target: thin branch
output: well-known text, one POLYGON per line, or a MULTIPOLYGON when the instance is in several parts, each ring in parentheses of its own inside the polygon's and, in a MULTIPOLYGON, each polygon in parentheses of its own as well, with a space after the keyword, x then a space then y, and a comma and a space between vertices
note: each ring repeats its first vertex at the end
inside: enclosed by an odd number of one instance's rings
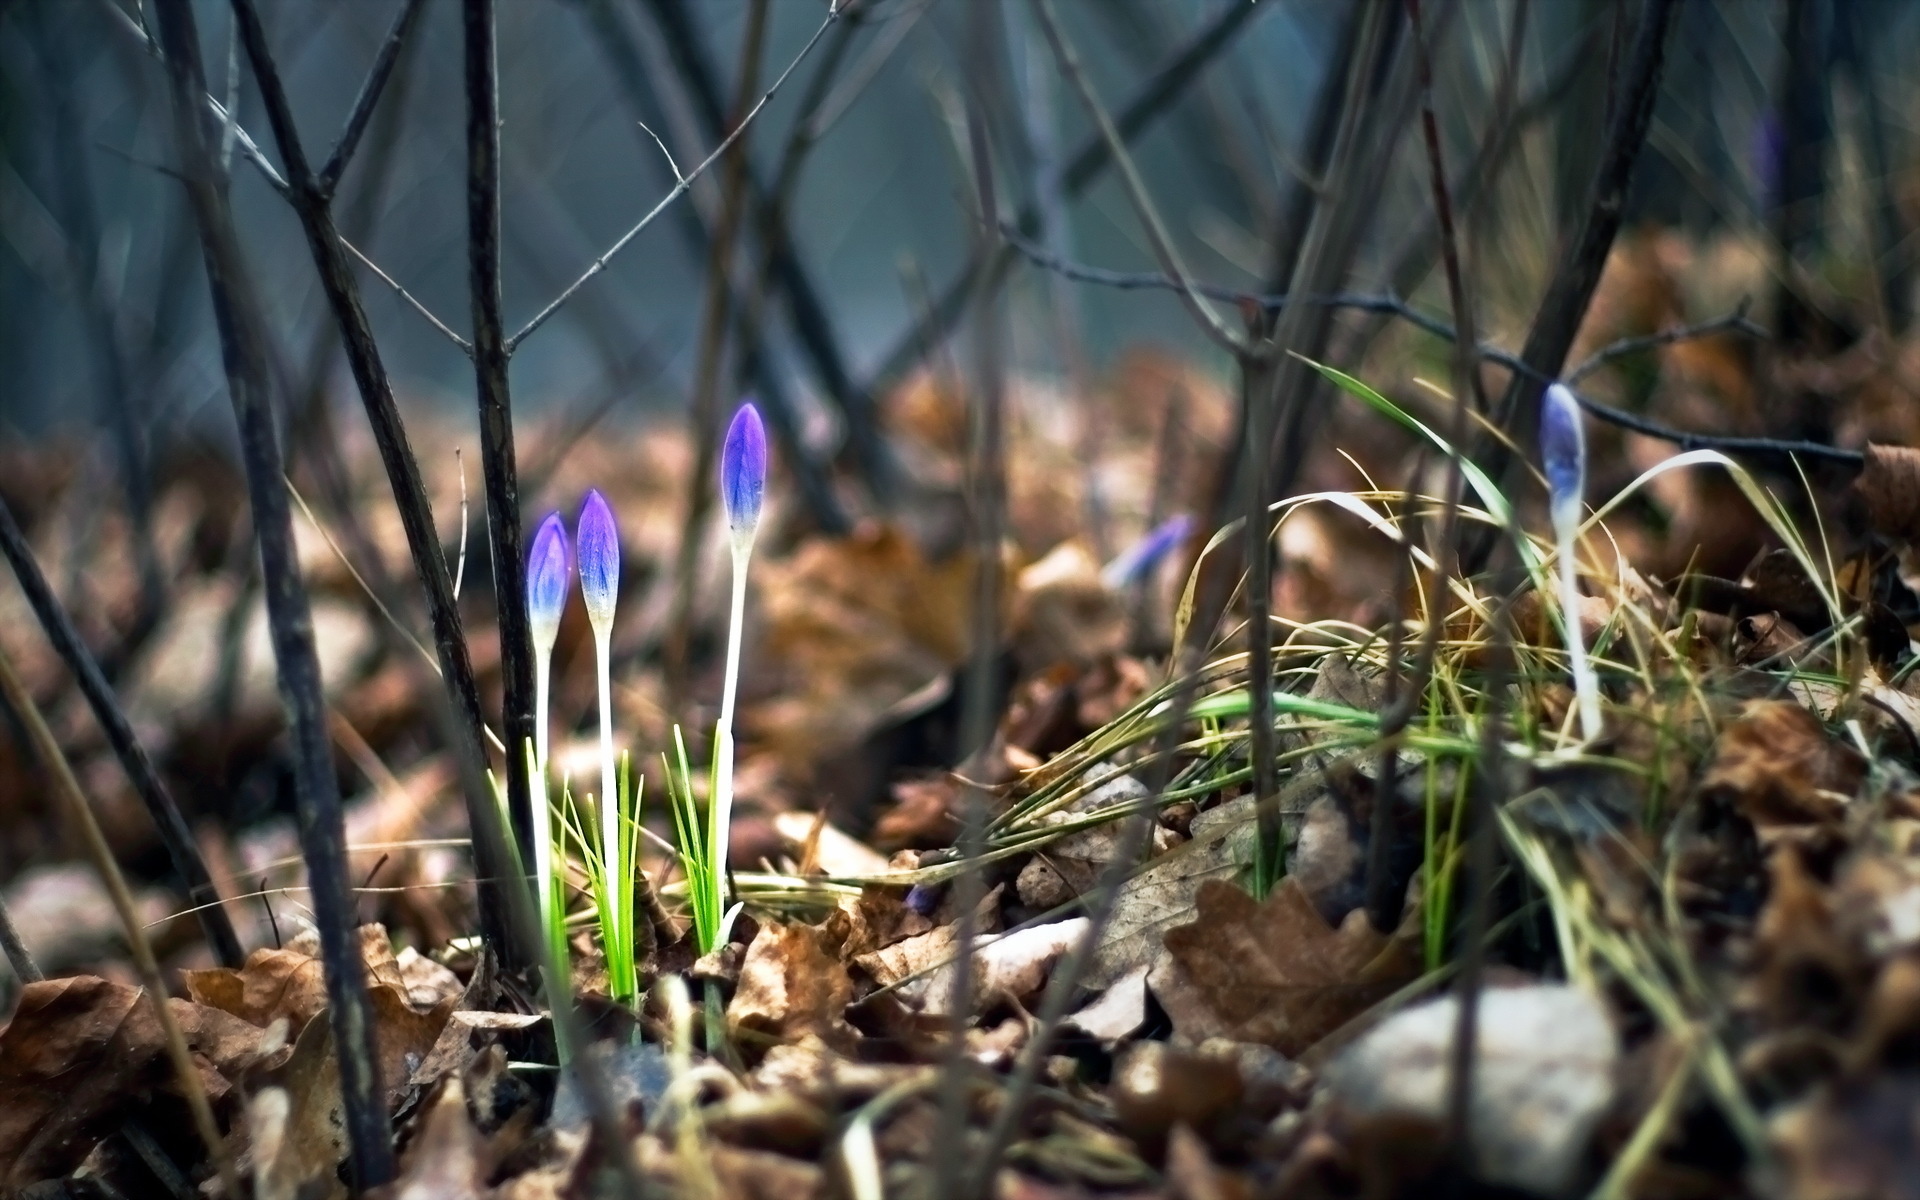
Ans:
POLYGON ((1565 374, 1564 382, 1571 386, 1618 359, 1679 343, 1731 332, 1738 333, 1764 341, 1769 339, 1770 333, 1763 327, 1747 317, 1748 304, 1744 299, 1734 312, 1700 324, 1674 327, 1648 335, 1621 338, 1598 350, 1565 374))
POLYGON ((1246 342, 1229 328, 1221 317, 1193 290, 1181 257, 1114 123, 1084 74, 1074 49, 1065 39, 1049 0, 1032 0, 1032 8, 1062 73, 1078 95, 1113 159, 1131 204, 1164 271, 1179 284, 1179 296, 1204 333, 1229 352, 1237 356, 1247 352, 1246 342))
POLYGON ((371 271, 404 301, 470 358, 473 353, 472 343, 448 326, 402 285, 348 239, 336 231, 336 235, 341 245, 371 271))
POLYGON ((332 152, 318 173, 317 185, 322 195, 331 198, 382 95, 403 47, 424 8, 424 0, 403 0, 403 5, 379 51, 332 152))
POLYGON ((686 175, 631 228, 619 238, 576 279, 518 331, 504 341, 505 354, 511 355, 527 337, 542 325, 596 275, 663 211, 688 190, 692 182, 703 174, 728 150, 766 106, 839 16, 839 6, 830 6, 826 17, 797 55, 739 123, 704 160, 686 175))
MULTIPOLYGON (((1611 361, 1652 348, 1729 333, 1766 338, 1766 331, 1738 311, 1695 325, 1677 327, 1652 335, 1621 339, 1598 350, 1573 369, 1564 380, 1583 408, 1597 419, 1688 449, 1706 449, 1768 457, 1807 457, 1858 467, 1863 461, 1862 452, 1806 441, 1702 433, 1672 428, 1600 402, 1573 389, 1571 381, 1584 378, 1611 361)), ((1008 246, 1037 266, 1074 281, 1127 290, 1178 290, 1178 283, 1158 273, 1128 273, 1067 263, 1002 227, 1008 246)), ((1334 293, 1299 297, 1298 303, 1397 317, 1432 335, 1453 342, 1458 336, 1452 325, 1391 294, 1334 293)), ((1483 341, 1476 349, 1477 357, 1544 385, 1556 379, 1535 369, 1520 355, 1483 341)), ((1289 295, 1256 293, 1196 282, 1193 289, 1214 299, 1240 301, 1268 309, 1279 309, 1291 301, 1289 295)))
MULTIPOLYGON (((255 141, 237 121, 231 117, 225 105, 202 88, 200 102, 216 124, 224 130, 230 130, 244 156, 272 189, 284 197, 289 191, 288 182, 260 149, 255 141)), ((144 25, 122 9, 112 0, 99 0, 100 6, 110 14, 117 27, 139 40, 150 56, 164 64, 165 56, 159 43, 144 25)))
POLYGON ((215 959, 228 967, 239 967, 245 955, 185 819, 132 728, 100 666, 80 636, 45 577, 9 507, 0 498, 0 546, 45 633, 73 675, 128 778, 154 822, 191 905, 199 906, 199 920, 215 959))
POLYGON ((271 638, 290 729, 300 839, 311 882, 332 1026, 339 1063, 345 1121, 356 1183, 361 1189, 385 1183, 395 1175, 391 1132, 380 1082, 371 1009, 347 870, 343 814, 326 723, 322 681, 315 647, 310 603, 299 569, 269 388, 269 353, 255 292, 197 114, 206 89, 190 0, 156 0, 172 99, 174 137, 182 160, 222 347, 228 389, 238 429, 262 571, 271 638))
MULTIPOLYGON (((1669 33, 1680 5, 1679 0, 1646 0, 1616 108, 1601 153, 1585 216, 1542 300, 1520 356, 1532 371, 1514 376, 1495 412, 1495 424, 1512 439, 1511 443, 1492 442, 1487 449, 1495 479, 1502 477, 1512 459, 1507 445, 1531 445, 1537 425, 1542 378, 1559 374, 1588 308, 1624 215, 1627 190, 1647 132, 1658 93, 1669 33)), ((1483 559, 1492 546, 1487 537, 1481 537, 1467 559, 1483 559)))
MULTIPOLYGON (((289 199, 299 217, 387 475, 425 598, 435 645, 435 662, 463 722, 463 733, 478 751, 486 732, 470 653, 422 476, 395 399, 388 374, 341 247, 347 245, 334 224, 328 192, 311 171, 253 0, 233 0, 233 9, 292 187, 289 199)), ((495 804, 470 805, 467 816, 474 839, 482 935, 499 946, 503 961, 514 966, 525 965, 530 948, 512 944, 500 893, 512 862, 495 804)))
MULTIPOLYGON (((1183 94, 1203 70, 1225 51, 1254 17, 1275 10, 1277 4, 1224 0, 1211 19, 1169 57, 1114 114, 1114 125, 1123 142, 1130 144, 1183 94)), ((869 395, 884 395, 900 382, 927 353, 947 335, 963 316, 977 280, 984 276, 992 288, 1000 285, 1012 264, 1013 253, 1003 248, 988 252, 984 258, 972 253, 965 265, 883 355, 862 389, 869 395)), ((1107 141, 1096 131, 1068 157, 1062 185, 1067 198, 1075 198, 1100 177, 1112 161, 1107 141)), ((1013 223, 1025 237, 1037 232, 1039 215, 1035 204, 1023 205, 1013 223)))
MULTIPOLYGON (((750 143, 742 138, 730 150, 721 170, 719 203, 707 244, 706 283, 700 315, 689 418, 695 455, 688 480, 674 563, 674 593, 668 616, 664 660, 670 693, 684 693, 695 614, 698 554, 714 494, 713 472, 720 431, 720 391, 730 318, 737 315, 731 281, 746 184, 750 143)), ((738 128, 757 86, 769 8, 768 0, 752 0, 743 29, 732 112, 738 128)))
POLYGON ((511 346, 502 333, 500 152, 495 0, 464 0, 462 21, 466 102, 468 251, 475 372, 482 460, 503 679, 502 734, 508 750, 505 764, 510 809, 521 847, 530 847, 545 815, 534 811, 524 748, 534 735, 534 678, 531 634, 524 583, 525 569, 508 373, 511 346))
MULTIPOLYGON (((883 505, 892 497, 898 470, 881 433, 871 391, 857 386, 847 365, 830 314, 802 261, 793 251, 785 214, 776 195, 763 188, 750 163, 745 178, 748 206, 769 266, 766 280, 784 295, 796 342, 811 365, 823 396, 838 408, 845 424, 846 448, 857 473, 873 498, 883 505)), ((697 31, 688 0, 648 0, 647 6, 664 41, 668 73, 683 83, 690 107, 711 140, 729 132, 730 115, 722 80, 697 31)), ((851 22, 863 11, 858 4, 839 4, 839 12, 851 22)), ((829 55, 845 42, 838 39, 828 47, 829 55)))
MULTIPOLYGON (((120 920, 149 1003, 153 1008, 179 1088, 184 1093, 194 1126, 216 1168, 221 1185, 234 1195, 239 1195, 235 1165, 220 1134, 202 1078, 169 1003, 167 985, 137 912, 133 896, 69 763, 7 654, 0 650, 0 697, 25 729, 35 755, 52 779, 53 789, 80 837, 120 920)), ((23 983, 32 976, 21 972, 23 983)))

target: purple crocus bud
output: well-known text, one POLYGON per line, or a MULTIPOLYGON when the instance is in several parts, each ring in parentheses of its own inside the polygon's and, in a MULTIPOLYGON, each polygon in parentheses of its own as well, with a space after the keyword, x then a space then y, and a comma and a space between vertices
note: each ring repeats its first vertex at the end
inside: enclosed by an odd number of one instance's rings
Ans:
POLYGON ((1125 588, 1147 578, 1166 557, 1186 542, 1195 527, 1195 517, 1182 513, 1162 522, 1137 542, 1108 563, 1102 570, 1103 581, 1111 588, 1125 588))
POLYGON ((1571 391, 1561 384, 1552 382, 1543 393, 1540 423, 1540 445, 1543 471, 1548 482, 1551 514, 1555 525, 1570 528, 1578 522, 1583 497, 1586 456, 1582 410, 1571 391))
POLYGON ((761 513, 768 454, 764 424, 754 404, 748 401, 736 412, 726 436, 722 452, 721 487, 730 528, 736 540, 752 537, 761 513))
POLYGON ((536 646, 550 648, 555 640, 570 584, 567 536, 562 518, 557 512, 548 515, 537 530, 530 550, 527 577, 527 597, 529 617, 536 646))
POLYGON ((620 546, 618 530, 610 505, 597 489, 590 489, 585 498, 576 528, 578 565, 584 601, 590 621, 597 631, 610 627, 617 599, 620 571, 620 546))

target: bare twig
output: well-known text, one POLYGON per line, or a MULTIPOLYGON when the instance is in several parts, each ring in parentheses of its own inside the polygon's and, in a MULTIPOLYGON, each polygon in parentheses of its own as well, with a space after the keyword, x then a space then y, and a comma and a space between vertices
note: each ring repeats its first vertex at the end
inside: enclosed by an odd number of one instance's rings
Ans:
POLYGON ((734 314, 730 281, 747 177, 749 141, 730 136, 744 129, 744 119, 757 84, 768 11, 768 0, 753 0, 744 26, 728 142, 734 143, 722 168, 719 208, 712 226, 708 249, 706 291, 703 299, 689 418, 696 458, 689 474, 675 559, 675 588, 669 616, 665 660, 671 692, 684 692, 698 580, 697 563, 702 534, 712 506, 714 469, 720 429, 720 391, 729 317, 734 314))
POLYGON ((0 546, 47 637, 71 671, 129 779, 154 822, 191 905, 196 906, 203 931, 216 960, 229 967, 240 966, 245 955, 185 819, 132 728, 112 688, 49 585, 9 507, 0 498, 0 546))
MULTIPOLYGON (((969 764, 988 750, 1000 704, 1000 602, 1005 493, 1003 315, 990 288, 980 288, 974 319, 974 402, 969 408, 968 530, 975 554, 968 672, 965 683, 960 751, 969 764)), ((970 766, 964 769, 962 829, 957 849, 971 865, 954 888, 959 917, 947 1032, 947 1054, 941 1078, 939 1133, 934 1150, 933 1192, 940 1200, 967 1195, 967 1126, 971 1060, 966 1050, 974 978, 973 957, 979 932, 977 911, 986 888, 979 865, 989 814, 986 791, 972 780, 981 774, 970 766)), ((974 83, 966 110, 969 158, 978 219, 973 233, 983 249, 991 243, 999 207, 984 97, 992 92, 994 49, 999 37, 996 7, 979 5, 970 13, 967 56, 974 83)))
POLYGON ((501 285, 499 119, 494 0, 465 0, 462 11, 466 103, 468 247, 475 373, 491 555, 504 684, 503 720, 509 802, 520 845, 530 847, 537 827, 523 748, 534 735, 532 642, 524 584, 525 569, 508 373, 511 346, 504 334, 501 285))
POLYGON ((341 245, 428 322, 434 328, 470 357, 473 353, 473 345, 449 326, 372 259, 349 240, 336 233, 341 245))
MULTIPOLYGON (((220 1134, 202 1079, 180 1028, 169 1005, 165 981, 144 930, 131 893, 68 762, 9 658, 0 650, 0 698, 25 728, 33 751, 53 780, 55 793, 81 839, 120 920, 148 1000, 155 1013, 177 1081, 187 1101, 193 1124, 230 1195, 241 1195, 237 1173, 220 1134)), ((28 983, 38 972, 23 950, 14 970, 28 983)))
MULTIPOLYGON (((1507 446, 1533 444, 1543 380, 1559 373, 1586 312, 1622 220, 1628 186, 1647 133, 1659 87, 1668 35, 1679 6, 1678 0, 1647 0, 1627 65, 1619 102, 1604 143, 1584 220, 1540 304, 1520 357, 1533 370, 1515 374, 1495 412, 1495 422, 1511 441, 1491 440, 1486 450, 1495 479, 1503 477, 1513 460, 1507 446)), ((1491 541, 1481 536, 1465 558, 1469 569, 1491 550, 1491 541)))
POLYGON ((1764 341, 1769 337, 1767 330, 1746 316, 1748 305, 1744 300, 1734 312, 1700 323, 1673 327, 1648 335, 1621 338, 1597 350, 1565 374, 1564 382, 1571 386, 1618 359, 1683 342, 1715 336, 1722 333, 1738 333, 1764 341))
MULTIPOLYGON (((768 425, 780 450, 780 460, 790 468, 796 489, 811 519, 824 532, 841 535, 853 525, 833 490, 827 467, 802 438, 789 378, 767 338, 761 318, 767 291, 736 274, 728 279, 731 334, 741 347, 737 373, 756 393, 768 425)), ((675 182, 687 180, 667 146, 647 123, 650 103, 666 104, 650 85, 656 77, 667 74, 666 63, 646 60, 643 51, 658 48, 631 35, 613 11, 610 0, 593 0, 584 7, 598 35, 597 40, 637 124, 656 144, 675 182)), ((693 203, 675 208, 679 231, 692 257, 704 262, 712 258, 713 229, 704 208, 717 209, 704 179, 693 182, 693 203)), ((689 144, 695 137, 690 118, 674 121, 676 139, 689 144)), ((771 245, 763 247, 764 268, 755 279, 777 273, 771 245)), ((839 30, 852 30, 854 9, 839 30)), ((827 45, 827 53, 845 42, 837 37, 827 45)))
MULTIPOLYGON (((749 163, 745 180, 747 204, 769 268, 767 279, 783 293, 798 345, 809 361, 825 398, 839 409, 846 425, 847 446, 858 474, 875 500, 884 503, 892 496, 896 469, 879 429, 871 391, 857 386, 847 365, 830 314, 802 261, 793 252, 784 211, 776 194, 767 192, 749 163)), ((732 123, 721 79, 698 35, 686 0, 648 0, 648 7, 667 47, 671 75, 683 82, 694 113, 710 139, 719 139, 732 123)), ((865 10, 858 4, 840 3, 838 12, 853 21, 865 10)))
POLYGON ((301 841, 312 887, 332 1024, 339 1058, 345 1120, 356 1182, 365 1188, 391 1180, 395 1162, 373 1040, 371 1010, 346 870, 344 823, 326 726, 322 684, 314 642, 310 606, 294 552, 290 513, 269 393, 269 356, 258 305, 224 193, 218 184, 198 113, 206 90, 190 0, 157 0, 156 8, 171 88, 175 140, 182 157, 187 191, 199 233, 246 473, 280 688, 289 719, 301 841))
POLYGON ((1081 68, 1076 52, 1063 36, 1049 0, 1032 0, 1032 8, 1062 74, 1074 89, 1108 149, 1136 215, 1164 272, 1179 283, 1178 294, 1203 332, 1223 348, 1238 356, 1247 350, 1246 342, 1192 289, 1182 259, 1118 131, 1081 68))
POLYGON ((604 270, 611 259, 618 254, 662 212, 687 191, 692 182, 703 174, 729 149, 776 94, 838 17, 840 9, 831 6, 825 18, 796 56, 732 131, 712 152, 689 172, 631 228, 623 234, 574 281, 505 342, 505 351, 509 354, 565 304, 589 281, 604 270))
MULTIPOLYGON (((1586 411, 1600 420, 1688 449, 1709 449, 1766 457, 1803 456, 1857 467, 1864 461, 1861 452, 1808 441, 1702 433, 1676 429, 1605 404, 1574 391, 1575 397, 1586 411)), ((1451 341, 1458 337, 1452 325, 1391 294, 1337 293, 1299 296, 1253 293, 1196 282, 1194 289, 1217 299, 1239 300, 1271 310, 1295 303, 1369 312, 1399 318, 1430 334, 1451 341)), ((1766 331, 1738 311, 1695 325, 1677 327, 1652 336, 1625 338, 1601 348, 1569 372, 1568 379, 1584 378, 1613 360, 1656 347, 1729 333, 1766 337, 1766 331)), ((1062 262, 1003 227, 1008 245, 1036 265, 1076 281, 1127 290, 1174 290, 1180 285, 1161 274, 1119 272, 1062 262)), ((1522 356, 1483 341, 1477 349, 1479 358, 1531 378, 1541 387, 1555 378, 1534 369, 1522 356)))
MULTIPOLYGON (((252 0, 233 0, 234 12, 291 185, 289 200, 298 215, 333 315, 385 469, 426 601, 440 674, 464 720, 463 734, 477 750, 483 745, 485 725, 470 653, 425 486, 377 344, 359 298, 357 284, 340 248, 346 244, 335 228, 328 189, 310 170, 289 103, 252 0)), ((482 935, 500 944, 504 962, 524 966, 526 947, 512 947, 498 891, 512 872, 497 807, 490 801, 467 812, 475 848, 482 935)))
MULTIPOLYGON (((1253 18, 1279 6, 1271 3, 1252 4, 1239 0, 1224 0, 1210 20, 1168 58, 1114 114, 1113 125, 1122 141, 1130 144, 1180 97, 1204 69, 1220 55, 1253 18)), ((978 280, 984 276, 989 287, 998 287, 1014 261, 1012 251, 1001 248, 970 256, 964 267, 882 357, 862 389, 869 395, 885 395, 894 388, 933 347, 942 342, 966 310, 978 280)), ((1112 161, 1106 138, 1095 132, 1068 157, 1063 176, 1063 190, 1068 197, 1076 197, 1103 173, 1112 161)), ((1032 205, 1022 208, 1013 221, 1024 237, 1033 235, 1039 215, 1032 205)))
POLYGON ((331 198, 382 95, 403 47, 424 8, 424 0, 402 0, 402 6, 372 65, 334 148, 318 173, 316 183, 321 194, 331 198))
POLYGON ((45 976, 20 937, 3 900, 0 900, 0 949, 17 979, 22 984, 42 981, 45 976))
MULTIPOLYGON (((224 104, 206 91, 203 86, 197 102, 223 130, 230 131, 243 155, 272 189, 284 196, 288 190, 287 181, 261 151, 258 145, 237 120, 233 119, 224 104)), ((164 62, 166 57, 159 42, 147 28, 112 0, 99 0, 100 7, 106 10, 116 27, 138 39, 154 59, 164 62)))

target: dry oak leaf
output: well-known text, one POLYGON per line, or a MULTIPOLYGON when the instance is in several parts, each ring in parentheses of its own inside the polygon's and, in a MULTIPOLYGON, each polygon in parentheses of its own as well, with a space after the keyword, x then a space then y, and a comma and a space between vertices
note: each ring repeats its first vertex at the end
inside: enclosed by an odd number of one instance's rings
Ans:
POLYGON ((1911 541, 1920 540, 1920 450, 1905 447, 1869 444, 1865 451, 1861 473, 1853 484, 1854 490, 1864 501, 1872 529, 1883 536, 1911 541))
POLYGON ((802 924, 768 924, 762 924, 746 952, 734 995, 726 1011, 731 1026, 766 1033, 784 1041, 811 1033, 830 1043, 845 1043, 850 1033, 842 1017, 852 994, 852 981, 821 928, 802 924))
POLYGON ((1154 989, 1180 1034, 1197 1039, 1215 1035, 1267 1045, 1294 1057, 1417 975, 1420 965, 1410 942, 1373 931, 1362 909, 1351 912, 1338 928, 1329 926, 1296 880, 1287 877, 1262 905, 1238 887, 1212 879, 1199 887, 1195 900, 1196 921, 1168 930, 1162 938, 1170 957, 1155 974, 1154 989))
POLYGON ((1738 718, 1721 730, 1714 758, 1701 782, 1702 795, 1727 803, 1749 819, 1763 838, 1768 830, 1786 826, 1830 823, 1841 819, 1865 772, 1860 758, 1852 749, 1830 737, 1817 718, 1797 702, 1761 699, 1744 705, 1738 718))
POLYGON ((327 1004, 323 969, 318 959, 295 950, 262 948, 254 951, 240 969, 217 968, 183 971, 188 996, 196 1003, 206 1005, 262 1028, 285 1016, 296 1034, 310 1018, 324 1010, 327 1004))
MULTIPOLYGON (((90 975, 29 983, 23 990, 11 1021, 0 1034, 0 1194, 9 1194, 28 1184, 67 1173, 86 1157, 99 1137, 115 1129, 132 1109, 164 1096, 177 1099, 178 1091, 157 1016, 142 990, 90 975)), ((209 1097, 217 1102, 231 1091, 230 1082, 258 1057, 260 1030, 218 1010, 177 999, 167 1001, 190 1049, 209 1097)))

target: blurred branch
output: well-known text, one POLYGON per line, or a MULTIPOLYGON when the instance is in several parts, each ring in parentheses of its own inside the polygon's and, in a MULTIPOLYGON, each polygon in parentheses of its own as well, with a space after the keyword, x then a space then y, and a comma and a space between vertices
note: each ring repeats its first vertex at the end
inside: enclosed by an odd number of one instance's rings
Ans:
POLYGON ((356 1187, 376 1187, 394 1176, 393 1147, 375 1049, 373 1021, 347 868, 344 822, 325 715, 323 687, 315 645, 310 602, 299 569, 270 392, 266 333, 224 190, 219 185, 198 114, 206 89, 190 0, 156 0, 172 102, 174 135, 201 244, 211 301, 221 341, 228 390, 237 423, 265 589, 270 635, 289 724, 300 839, 308 870, 339 1069, 345 1125, 356 1187))
MULTIPOLYGON (((289 191, 288 182, 265 156, 255 141, 229 112, 226 105, 206 91, 202 80, 200 102, 217 127, 234 138, 242 153, 270 187, 284 197, 289 191)), ((108 12, 116 26, 137 39, 154 59, 164 63, 166 57, 159 43, 145 25, 122 9, 112 0, 99 0, 100 6, 108 12)))
MULTIPOLYGON (((1688 449, 1710 449, 1768 457, 1805 456, 1857 467, 1864 459, 1860 452, 1815 442, 1692 432, 1672 428, 1575 393, 1583 408, 1598 419, 1688 449)), ((1293 302, 1329 308, 1367 312, 1397 318, 1439 338, 1456 342, 1459 334, 1450 323, 1420 310, 1398 296, 1381 293, 1334 293, 1296 297, 1242 291, 1204 283, 1191 283, 1192 289, 1211 298, 1274 310, 1293 302)), ((1570 387, 1617 359, 1661 347, 1733 332, 1764 339, 1767 331, 1747 317, 1744 308, 1694 325, 1677 327, 1650 335, 1620 339, 1597 350, 1559 380, 1570 387)), ((1181 285, 1161 274, 1120 272, 1063 262, 1003 225, 1002 235, 1009 247, 1035 265, 1074 281, 1128 290, 1177 291, 1181 285)), ((1484 341, 1476 347, 1476 356, 1544 386, 1557 378, 1534 369, 1523 356, 1484 341)))
MULTIPOLYGON (((806 270, 795 253, 778 195, 764 188, 749 163, 745 179, 746 199, 770 269, 769 280, 784 294, 796 338, 811 363, 823 394, 839 409, 846 426, 847 444, 856 468, 873 499, 883 503, 891 496, 896 470, 879 429, 870 389, 861 388, 853 379, 840 347, 833 320, 806 270)), ((730 129, 721 79, 698 35, 686 0, 648 0, 647 6, 666 45, 670 73, 681 81, 707 137, 717 139, 730 129)), ((864 10, 860 4, 837 4, 838 11, 853 21, 864 10)))
POLYGON ((215 959, 225 966, 239 967, 245 954, 185 819, 135 733, 112 688, 47 581, 8 505, 0 498, 0 552, 5 555, 42 629, 73 675, 117 758, 151 817, 201 925, 215 959))
MULTIPOLYGON (((1537 410, 1544 381, 1560 373, 1592 298, 1623 217, 1628 185, 1645 139, 1659 90, 1669 32, 1680 0, 1646 0, 1616 106, 1601 153, 1584 219, 1542 300, 1520 356, 1530 370, 1516 373, 1495 412, 1495 424, 1511 441, 1491 441, 1487 448, 1493 476, 1501 479, 1513 459, 1509 445, 1531 445, 1537 425, 1537 410)), ((1490 534, 1478 538, 1466 560, 1483 559, 1491 547, 1490 534)))
MULTIPOLYGON (((52 779, 54 792, 80 837, 121 924, 138 974, 159 1027, 166 1052, 188 1106, 192 1124, 215 1167, 222 1187, 233 1193, 240 1183, 229 1147, 221 1138, 203 1078, 171 1007, 168 988, 130 890, 68 760, 8 656, 0 650, 0 697, 24 730, 32 752, 52 779)), ((22 952, 21 966, 36 970, 22 952)), ((34 976, 19 971, 23 984, 34 976)))
MULTIPOLYGON (((1123 143, 1129 143, 1170 107, 1207 66, 1227 48, 1252 18, 1279 7, 1271 3, 1257 4, 1239 0, 1225 0, 1209 22, 1170 55, 1166 61, 1114 115, 1113 125, 1123 143)), ((958 274, 883 356, 862 390, 872 396, 887 394, 922 358, 929 348, 938 344, 961 318, 978 279, 984 277, 988 287, 997 289, 1014 263, 1011 250, 975 251, 958 274)), ((1078 196, 1111 165, 1110 149, 1104 137, 1095 132, 1068 159, 1062 186, 1069 199, 1078 196)), ((1038 208, 1031 202, 1020 209, 1013 223, 1023 236, 1032 236, 1038 228, 1038 208)))
POLYGON ((1245 340, 1236 334, 1190 285, 1187 271, 1156 207, 1117 129, 1083 72, 1076 53, 1063 36, 1049 0, 1032 0, 1032 8, 1062 74, 1075 90, 1105 145, 1152 249, 1166 274, 1178 283, 1178 292, 1190 314, 1212 340, 1237 357, 1248 350, 1245 340))
MULTIPOLYGON (((285 91, 253 0, 232 0, 235 18, 291 183, 288 199, 300 220, 379 451, 425 598, 439 670, 456 710, 463 718, 462 733, 479 753, 484 744, 485 727, 472 660, 421 472, 392 390, 391 381, 360 299, 356 282, 341 248, 348 245, 333 223, 330 187, 311 173, 285 91)), ((511 860, 496 806, 489 801, 475 804, 470 796, 467 816, 474 841, 481 931, 511 965, 525 965, 527 948, 513 945, 500 891, 511 874, 511 860)))
POLYGON ((468 250, 476 393, 503 682, 502 722, 509 807, 521 847, 531 847, 534 836, 544 836, 545 813, 534 812, 525 748, 534 735, 534 677, 531 632, 524 582, 525 568, 508 372, 511 347, 505 337, 502 317, 500 159, 496 13, 494 0, 465 0, 462 10, 463 56, 466 104, 468 250))
POLYGON ((318 174, 317 185, 322 195, 331 197, 354 152, 398 60, 400 51, 413 29, 424 7, 424 0, 403 0, 403 6, 379 51, 332 152, 318 174))
MULTIPOLYGON (((738 368, 743 384, 757 394, 764 416, 811 519, 824 531, 835 535, 851 528, 851 521, 833 491, 828 467, 802 438, 790 377, 769 340, 761 317, 766 289, 752 284, 774 273, 769 265, 754 277, 737 271, 727 281, 732 293, 727 307, 733 335, 741 347, 738 368)), ((683 177, 667 146, 646 122, 656 118, 649 105, 671 109, 666 97, 652 86, 656 77, 665 74, 665 62, 645 62, 645 52, 658 48, 629 34, 608 0, 591 0, 583 6, 602 52, 636 122, 656 144, 676 183, 683 177)), ((708 179, 694 181, 690 203, 674 210, 680 234, 691 257, 703 262, 711 259, 713 234, 710 224, 716 204, 708 179)), ((667 118, 674 135, 683 145, 698 142, 684 103, 667 118)), ((820 80, 836 50, 846 45, 846 37, 837 36, 825 47, 823 63, 809 84, 820 80)), ((858 8, 847 11, 835 34, 845 34, 857 28, 858 8)), ((763 260, 772 253, 770 245, 763 250, 763 260)))
POLYGON ((547 321, 589 281, 604 270, 611 259, 618 254, 665 209, 687 191, 692 181, 705 173, 734 143, 775 95, 839 16, 838 6, 830 7, 824 20, 801 50, 731 132, 692 171, 682 175, 673 188, 587 268, 582 274, 504 343, 505 353, 509 355, 531 334, 547 321))
MULTIPOLYGON (((743 137, 732 146, 721 169, 720 199, 710 233, 689 417, 695 454, 689 474, 675 559, 673 597, 667 621, 665 664, 670 692, 683 693, 693 633, 699 547, 713 497, 714 460, 718 442, 721 376, 730 316, 736 315, 731 278, 748 168, 749 142, 743 137)), ((747 108, 757 84, 770 0, 751 0, 742 37, 729 135, 744 131, 747 108)))

